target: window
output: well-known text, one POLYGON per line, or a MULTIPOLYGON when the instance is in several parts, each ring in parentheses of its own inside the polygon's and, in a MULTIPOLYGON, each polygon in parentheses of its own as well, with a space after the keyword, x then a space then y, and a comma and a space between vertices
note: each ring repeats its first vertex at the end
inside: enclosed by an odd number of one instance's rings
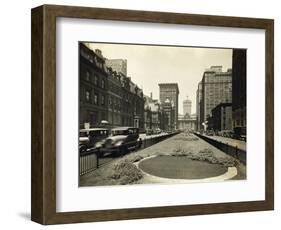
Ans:
POLYGON ((104 105, 105 105, 105 96, 103 94, 101 97, 101 104, 104 105))
POLYGON ((240 126, 240 120, 236 120, 237 127, 238 126, 240 126))
POLYGON ((88 89, 85 94, 85 98, 88 103, 90 100, 90 91, 88 89))
POLYGON ((105 82, 103 78, 101 81, 101 86, 104 90, 105 86, 105 82))
POLYGON ((94 78, 94 84, 97 85, 98 85, 98 77, 95 73, 94 78))
POLYGON ((96 92, 94 95, 94 104, 98 105, 98 94, 96 92))
POLYGON ((90 81, 90 72, 88 71, 86 71, 86 81, 90 81))

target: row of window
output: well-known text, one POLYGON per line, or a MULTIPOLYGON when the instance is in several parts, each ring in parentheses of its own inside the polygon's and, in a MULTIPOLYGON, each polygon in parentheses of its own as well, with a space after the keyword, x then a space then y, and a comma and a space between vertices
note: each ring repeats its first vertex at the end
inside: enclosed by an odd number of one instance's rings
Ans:
POLYGON ((234 126, 246 126, 246 121, 244 120, 234 120, 233 123, 234 126))
POLYGON ((92 63, 94 64, 99 68, 103 70, 105 70, 105 67, 103 62, 97 60, 99 59, 95 56, 91 55, 83 50, 80 51, 82 56, 92 63))
POLYGON ((117 95, 122 96, 122 92, 120 87, 116 86, 116 85, 109 82, 108 84, 108 88, 109 90, 117 95))
POLYGON ((99 102, 99 94, 98 93, 94 93, 92 98, 92 94, 90 90, 86 90, 85 93, 85 98, 86 102, 92 103, 91 102, 96 105, 105 105, 105 97, 106 96, 102 95, 101 96, 100 98, 101 98, 99 102))
POLYGON ((85 80, 89 82, 93 82, 95 84, 93 85, 99 86, 104 89, 105 89, 105 80, 103 79, 100 80, 100 86, 99 83, 99 77, 98 75, 94 73, 95 74, 91 74, 91 72, 90 71, 86 71, 85 78, 85 80))
MULTIPOLYGON (((89 82, 93 82, 95 84, 93 85, 99 86, 103 89, 105 89, 105 80, 102 78, 99 85, 99 76, 96 74, 91 75, 90 71, 86 71, 85 78, 85 80, 89 82)), ((129 100, 129 93, 127 92, 125 93, 120 90, 120 87, 115 86, 117 85, 111 84, 109 83, 108 87, 110 91, 120 96, 121 96, 127 100, 129 100)))
MULTIPOLYGON (((105 97, 103 94, 99 95, 98 93, 94 93, 92 94, 91 90, 86 90, 85 93, 85 101, 89 103, 94 103, 92 104, 104 106, 106 105, 105 97)), ((130 112, 129 111, 133 108, 130 106, 124 106, 122 110, 121 104, 121 100, 116 99, 114 100, 113 98, 109 97, 108 101, 108 105, 112 108, 118 111, 130 112)), ((135 102, 131 104, 134 104, 134 111, 135 113, 139 112, 138 109, 138 107, 142 105, 139 105, 135 100, 135 102)))

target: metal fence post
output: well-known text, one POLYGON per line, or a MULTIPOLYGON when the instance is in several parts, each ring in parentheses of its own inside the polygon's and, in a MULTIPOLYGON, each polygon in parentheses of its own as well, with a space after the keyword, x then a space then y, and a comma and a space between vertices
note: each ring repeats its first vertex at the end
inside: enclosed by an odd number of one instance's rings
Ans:
POLYGON ((99 156, 100 152, 98 151, 96 154, 96 167, 99 168, 99 156))

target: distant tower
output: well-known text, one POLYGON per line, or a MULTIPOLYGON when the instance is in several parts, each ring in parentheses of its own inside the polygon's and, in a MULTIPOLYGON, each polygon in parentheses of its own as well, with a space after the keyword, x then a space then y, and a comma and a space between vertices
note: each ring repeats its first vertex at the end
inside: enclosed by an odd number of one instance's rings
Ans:
POLYGON ((192 101, 188 99, 188 96, 187 99, 183 101, 183 115, 186 116, 184 115, 189 115, 190 117, 191 113, 192 101))

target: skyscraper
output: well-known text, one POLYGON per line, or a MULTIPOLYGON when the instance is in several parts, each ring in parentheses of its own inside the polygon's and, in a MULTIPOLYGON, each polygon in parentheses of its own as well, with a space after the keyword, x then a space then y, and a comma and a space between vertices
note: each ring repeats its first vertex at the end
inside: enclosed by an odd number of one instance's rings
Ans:
POLYGON ((106 66, 112 68, 112 70, 118 72, 116 73, 121 73, 126 76, 127 76, 127 60, 125 59, 106 59, 105 62, 106 66))
POLYGON ((196 94, 196 107, 197 123, 197 129, 199 132, 202 128, 202 122, 203 122, 201 118, 201 114, 204 113, 200 110, 202 109, 201 103, 202 105, 202 85, 201 80, 198 84, 198 86, 196 94))
POLYGON ((159 84, 159 88, 160 94, 159 92, 160 101, 161 105, 164 105, 168 98, 168 100, 172 107, 174 115, 173 114, 171 122, 172 128, 173 129, 177 129, 178 127, 178 123, 177 119, 178 115, 178 99, 179 93, 178 84, 176 83, 161 83, 159 84))
POLYGON ((200 118, 201 122, 206 122, 208 117, 211 116, 211 110, 221 103, 232 103, 232 71, 233 70, 229 69, 225 72, 222 71, 222 66, 213 66, 204 72, 203 77, 201 81, 202 87, 202 99, 200 105, 200 118))

